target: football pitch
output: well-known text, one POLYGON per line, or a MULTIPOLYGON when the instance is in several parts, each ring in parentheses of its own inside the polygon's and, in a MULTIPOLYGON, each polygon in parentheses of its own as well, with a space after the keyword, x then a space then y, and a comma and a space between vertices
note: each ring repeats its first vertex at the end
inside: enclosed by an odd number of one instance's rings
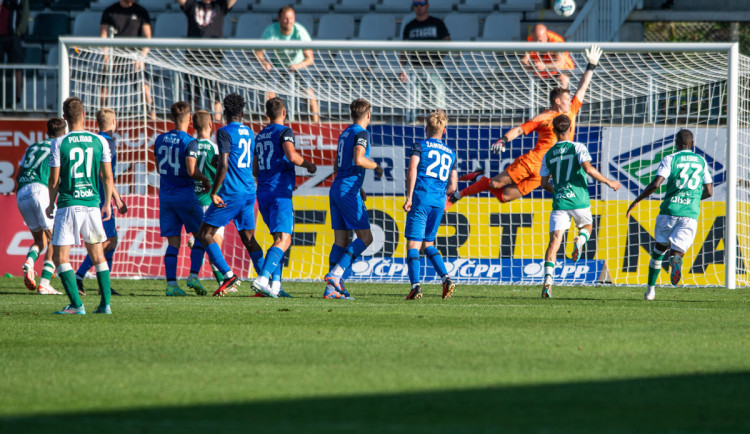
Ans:
POLYGON ((163 295, 164 281, 113 281, 113 287, 125 295, 112 298, 113 316, 92 315, 98 303, 94 280, 87 280, 86 316, 51 315, 67 304, 67 297, 30 295, 19 278, 0 278, 0 433, 34 432, 125 433, 228 432, 337 433, 372 432, 407 433, 503 432, 520 433, 737 433, 750 431, 750 291, 713 288, 657 288, 657 301, 643 302, 643 287, 554 287, 552 300, 542 300, 538 286, 458 286, 453 299, 441 301, 439 285, 424 285, 424 299, 406 302, 407 284, 348 284, 356 300, 322 300, 322 283, 285 283, 284 289, 296 298, 272 300, 248 297, 250 284, 244 281, 239 293, 224 298, 198 297, 168 298, 163 295))

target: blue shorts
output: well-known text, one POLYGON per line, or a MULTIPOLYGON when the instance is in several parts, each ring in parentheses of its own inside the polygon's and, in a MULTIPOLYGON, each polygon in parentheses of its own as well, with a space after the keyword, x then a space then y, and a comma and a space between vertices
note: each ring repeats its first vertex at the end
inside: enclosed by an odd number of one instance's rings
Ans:
POLYGON ((282 233, 293 234, 294 218, 293 204, 291 198, 278 197, 277 195, 271 194, 258 193, 257 198, 260 211, 264 221, 268 227, 271 233, 281 232, 282 233))
POLYGON ((430 242, 434 241, 444 212, 444 207, 436 207, 424 205, 413 206, 407 215, 405 231, 405 239, 412 241, 426 241, 430 242))
POLYGON ((233 220, 238 231, 251 230, 255 230, 255 195, 243 195, 234 196, 221 196, 226 206, 223 208, 218 208, 213 203, 208 207, 203 220, 205 223, 218 228, 227 225, 233 220))
POLYGON ((358 191, 354 194, 348 194, 340 196, 336 194, 329 194, 329 199, 332 230, 357 230, 370 229, 369 219, 367 210, 358 191))
POLYGON ((193 195, 192 200, 183 198, 179 201, 170 201, 160 200, 160 213, 159 218, 162 237, 181 236, 183 224, 187 233, 196 233, 200 228, 203 217, 203 210, 197 198, 193 195))
POLYGON ((106 234, 107 238, 117 237, 116 219, 114 215, 115 211, 116 210, 112 210, 111 217, 110 219, 102 222, 104 230, 106 234))

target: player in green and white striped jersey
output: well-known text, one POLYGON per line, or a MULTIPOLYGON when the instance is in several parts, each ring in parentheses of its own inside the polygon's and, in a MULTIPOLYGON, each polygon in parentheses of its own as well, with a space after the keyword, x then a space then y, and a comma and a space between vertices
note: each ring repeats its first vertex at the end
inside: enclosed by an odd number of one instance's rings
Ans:
POLYGON ((691 151, 694 143, 693 132, 684 128, 676 134, 675 144, 677 152, 664 158, 658 167, 655 178, 629 206, 626 216, 629 217, 638 203, 652 194, 666 181, 666 192, 656 220, 655 235, 655 244, 651 254, 652 258, 649 265, 648 288, 644 296, 644 300, 653 300, 655 296, 655 285, 662 266, 662 261, 667 251, 671 247, 669 262, 671 268, 670 279, 673 285, 678 284, 681 278, 681 268, 684 256, 694 240, 697 228, 697 220, 700 214, 700 200, 713 196, 713 182, 707 163, 703 157, 691 151))
MULTIPOLYGON (((216 165, 219 153, 217 145, 210 140, 211 134, 213 128, 210 113, 205 110, 198 110, 192 118, 194 128, 198 144, 198 148, 194 155, 197 168, 208 178, 212 186, 216 171, 216 165)), ((199 202, 205 213, 211 203, 210 190, 203 192, 203 184, 199 181, 195 181, 195 191, 199 202)), ((213 237, 217 244, 221 247, 224 239, 224 227, 222 226, 216 232, 213 237)), ((215 266, 211 263, 211 268, 218 283, 220 284, 225 280, 223 276, 215 266)), ((201 285, 199 280, 195 279, 188 279, 187 285, 192 288, 195 286, 201 285)), ((194 240, 191 233, 188 244, 192 250, 195 241, 194 240)), ((191 254, 199 254, 201 249, 196 249, 196 251, 191 250, 191 254)), ((236 288, 232 287, 228 292, 237 292, 236 288)), ((186 161, 188 165, 192 164, 192 160, 186 161)), ((196 262, 202 266, 203 262, 196 262)))
POLYGON ((592 159, 585 145, 581 143, 569 141, 571 134, 571 120, 565 113, 555 117, 552 122, 558 142, 546 152, 540 172, 542 188, 553 194, 553 210, 550 216, 550 242, 545 254, 544 277, 542 298, 551 298, 551 292, 554 276, 555 259, 561 244, 564 233, 569 229, 571 217, 579 230, 572 255, 573 262, 577 262, 592 231, 592 218, 587 174, 616 191, 620 188, 620 183, 606 178, 590 163, 592 159), (554 179, 554 184, 550 184, 550 178, 554 179))
POLYGON ((79 245, 82 238, 96 270, 102 300, 94 313, 110 314, 110 287, 109 270, 101 244, 108 238, 101 222, 111 217, 111 203, 113 184, 110 149, 106 140, 101 136, 85 131, 84 126, 85 115, 83 104, 79 98, 71 97, 63 102, 63 117, 68 123, 70 132, 54 140, 51 145, 49 162, 50 172, 48 184, 50 203, 45 214, 50 218, 55 214, 52 242, 55 247, 53 257, 57 270, 70 301, 67 307, 55 313, 60 314, 85 314, 85 309, 78 293, 75 274, 69 262, 69 252, 72 245, 79 245), (99 181, 100 177, 104 191, 103 201, 99 195, 99 181), (58 209, 55 213, 56 200, 58 209))
POLYGON ((32 234, 34 241, 28 252, 23 266, 24 282, 29 290, 42 294, 61 294, 50 285, 50 280, 54 272, 54 264, 52 260, 53 249, 49 242, 52 236, 53 220, 45 215, 45 211, 49 204, 49 193, 47 185, 49 176, 49 163, 50 146, 54 138, 64 135, 66 126, 65 121, 60 118, 50 118, 47 123, 48 140, 30 145, 22 158, 16 178, 17 186, 16 198, 19 211, 32 234), (39 255, 46 247, 49 247, 46 254, 41 278, 38 286, 36 285, 34 264, 39 255))

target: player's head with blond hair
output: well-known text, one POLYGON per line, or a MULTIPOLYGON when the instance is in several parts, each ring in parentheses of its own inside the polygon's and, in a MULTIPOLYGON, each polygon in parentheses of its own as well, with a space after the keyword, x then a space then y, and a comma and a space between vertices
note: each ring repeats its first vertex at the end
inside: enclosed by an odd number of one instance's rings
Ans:
POLYGON ((99 131, 105 132, 114 131, 116 124, 116 116, 114 110, 110 108, 102 108, 96 112, 96 119, 99 131))
POLYGON ((223 105, 224 115, 227 122, 241 122, 244 113, 245 101, 241 95, 234 93, 226 95, 223 100, 223 105))
POLYGON ((68 97, 63 103, 63 117, 70 125, 82 123, 84 119, 85 115, 84 106, 80 98, 76 97, 68 97))
POLYGON ((433 138, 441 138, 443 135, 448 122, 448 118, 444 111, 438 110, 433 112, 426 118, 425 123, 425 130, 428 137, 433 138))
POLYGON ((55 118, 50 118, 47 122, 47 134, 49 138, 55 138, 61 136, 65 134, 66 124, 64 120, 58 117, 53 117, 55 118))
POLYGON ((367 100, 360 98, 353 101, 350 105, 350 114, 353 122, 357 123, 363 120, 367 117, 370 112, 371 108, 371 104, 367 100))
POLYGON ((557 107, 565 111, 569 111, 570 95, 570 90, 560 87, 558 87, 551 90, 549 96, 549 101, 550 107, 557 107), (567 100, 568 108, 565 107, 567 100))
POLYGON ((199 110, 192 116, 193 127, 199 137, 197 138, 206 138, 210 137, 212 126, 211 116, 209 112, 205 110, 199 110))
POLYGON ((183 101, 180 101, 173 104, 170 109, 170 116, 172 120, 175 124, 182 124, 189 121, 191 113, 190 112, 190 107, 188 103, 183 101))
POLYGON ((686 129, 682 129, 675 135, 675 144, 678 149, 691 149, 694 144, 694 137, 692 131, 686 129))
POLYGON ((560 141, 567 140, 567 138, 571 129, 571 120, 566 114, 562 114, 555 117, 552 122, 553 128, 559 142, 560 141))
POLYGON ((279 97, 273 97, 266 101, 265 106, 266 110, 266 114, 270 121, 278 120, 285 115, 285 104, 284 100, 279 97))

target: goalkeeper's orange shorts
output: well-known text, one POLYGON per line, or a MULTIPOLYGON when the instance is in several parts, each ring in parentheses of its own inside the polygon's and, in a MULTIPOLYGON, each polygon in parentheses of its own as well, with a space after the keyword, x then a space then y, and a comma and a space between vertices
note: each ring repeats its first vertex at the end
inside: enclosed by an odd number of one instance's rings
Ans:
POLYGON ((541 185, 541 177, 539 174, 540 168, 535 165, 532 167, 525 162, 524 154, 514 160, 505 170, 516 185, 523 197, 541 185))

